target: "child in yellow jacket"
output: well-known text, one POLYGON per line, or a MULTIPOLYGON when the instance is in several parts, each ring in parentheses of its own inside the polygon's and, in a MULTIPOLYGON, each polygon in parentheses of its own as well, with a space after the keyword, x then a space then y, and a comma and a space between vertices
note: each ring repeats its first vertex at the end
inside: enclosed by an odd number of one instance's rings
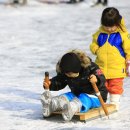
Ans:
POLYGON ((104 8, 101 19, 101 26, 97 32, 93 35, 93 40, 91 44, 90 43, 90 48, 91 52, 97 56, 95 61, 99 66, 103 72, 107 80, 106 85, 108 91, 110 95, 110 103, 116 104, 117 108, 117 110, 119 109, 119 105, 120 97, 123 92, 123 80, 130 72, 129 66, 126 65, 130 62, 130 35, 127 30, 124 24, 124 20, 117 9, 113 7, 109 7, 105 9, 104 8))

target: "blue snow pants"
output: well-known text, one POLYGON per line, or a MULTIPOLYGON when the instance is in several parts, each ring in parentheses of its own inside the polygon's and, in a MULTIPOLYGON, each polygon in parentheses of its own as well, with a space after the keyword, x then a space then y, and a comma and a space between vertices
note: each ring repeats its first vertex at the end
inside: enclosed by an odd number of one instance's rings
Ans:
POLYGON ((89 109, 96 108, 100 107, 101 105, 99 100, 98 97, 94 96, 95 95, 91 95, 84 93, 82 93, 78 96, 75 95, 71 92, 66 93, 62 94, 62 95, 66 96, 69 101, 73 100, 73 98, 77 97, 80 101, 82 103, 82 107, 80 112, 83 113, 87 112, 89 109))

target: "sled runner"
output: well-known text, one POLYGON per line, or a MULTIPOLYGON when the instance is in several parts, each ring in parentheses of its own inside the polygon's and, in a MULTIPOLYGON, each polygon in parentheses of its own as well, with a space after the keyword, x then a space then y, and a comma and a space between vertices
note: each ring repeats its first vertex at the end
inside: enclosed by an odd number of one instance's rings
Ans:
MULTIPOLYGON (((86 121, 84 122, 98 118, 102 118, 101 117, 105 116, 104 109, 103 111, 102 107, 98 108, 90 109, 88 112, 84 113, 76 113, 75 116, 79 116, 78 117, 80 121, 86 121)), ((105 106, 106 106, 109 113, 110 114, 111 114, 117 111, 116 108, 117 107, 113 104, 105 104, 105 106)), ((53 112, 53 114, 61 114, 60 110, 59 112, 53 112)))

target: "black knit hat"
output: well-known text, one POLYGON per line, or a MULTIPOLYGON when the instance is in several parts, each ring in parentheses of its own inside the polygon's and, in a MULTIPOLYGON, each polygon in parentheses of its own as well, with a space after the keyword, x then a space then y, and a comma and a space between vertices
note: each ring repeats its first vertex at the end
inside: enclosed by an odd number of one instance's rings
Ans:
POLYGON ((76 54, 72 53, 68 53, 62 56, 64 57, 61 58, 60 67, 62 72, 65 73, 71 72, 76 73, 80 72, 81 67, 81 63, 79 59, 76 54))

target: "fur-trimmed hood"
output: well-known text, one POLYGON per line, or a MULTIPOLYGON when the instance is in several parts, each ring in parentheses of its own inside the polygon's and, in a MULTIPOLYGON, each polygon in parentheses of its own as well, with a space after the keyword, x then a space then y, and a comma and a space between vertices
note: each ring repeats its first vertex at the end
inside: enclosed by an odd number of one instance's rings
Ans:
MULTIPOLYGON (((72 50, 66 53, 72 53, 76 54, 79 59, 81 62, 81 67, 86 68, 91 64, 91 60, 84 51, 75 49, 76 50, 72 50)), ((56 66, 56 72, 59 73, 61 72, 60 65, 61 57, 56 66)))

